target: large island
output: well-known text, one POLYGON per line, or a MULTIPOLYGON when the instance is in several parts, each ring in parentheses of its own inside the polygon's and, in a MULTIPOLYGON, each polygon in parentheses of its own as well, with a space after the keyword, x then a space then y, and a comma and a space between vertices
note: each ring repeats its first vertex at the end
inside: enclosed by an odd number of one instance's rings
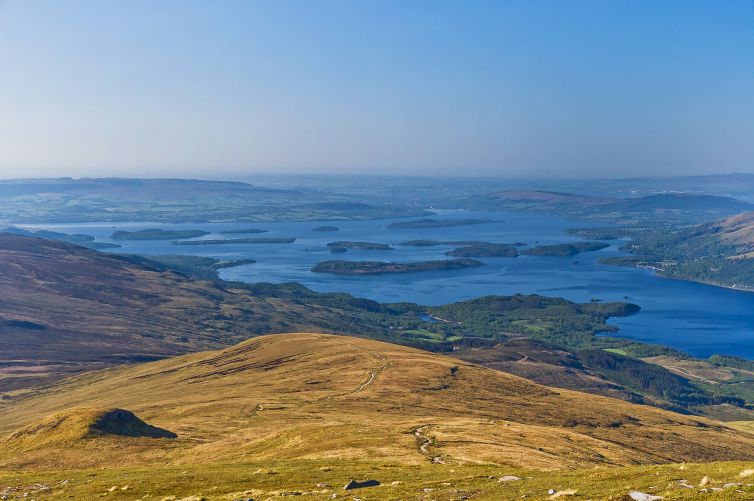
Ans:
POLYGON ((537 246, 526 250, 521 253, 532 256, 553 256, 566 257, 575 255, 584 252, 588 252, 597 251, 608 247, 611 245, 601 242, 574 242, 576 243, 544 245, 537 246))
POLYGON ((394 249, 390 245, 382 243, 351 241, 337 241, 328 243, 326 246, 332 250, 330 251, 337 252, 342 249, 376 250, 390 250, 394 249))
POLYGON ((376 274, 399 273, 408 273, 428 271, 436 271, 460 269, 470 267, 480 266, 484 264, 480 261, 472 259, 451 259, 449 260, 438 260, 407 263, 384 262, 374 261, 356 261, 334 260, 320 262, 311 269, 312 272, 321 273, 330 273, 344 275, 359 275, 376 274))
POLYGON ((111 238, 115 240, 163 240, 182 239, 200 237, 210 233, 203 230, 170 230, 151 228, 149 229, 137 230, 133 231, 117 230, 111 234, 111 238))
POLYGON ((296 239, 292 237, 261 237, 257 238, 218 239, 194 240, 182 240, 170 242, 174 245, 185 245, 189 246, 206 245, 242 244, 287 244, 295 242, 296 239))
POLYGON ((463 226, 481 224, 493 222, 492 220, 486 219, 455 219, 447 220, 425 219, 418 219, 416 220, 406 221, 391 223, 387 227, 391 229, 404 229, 427 228, 441 228, 459 226, 463 226))

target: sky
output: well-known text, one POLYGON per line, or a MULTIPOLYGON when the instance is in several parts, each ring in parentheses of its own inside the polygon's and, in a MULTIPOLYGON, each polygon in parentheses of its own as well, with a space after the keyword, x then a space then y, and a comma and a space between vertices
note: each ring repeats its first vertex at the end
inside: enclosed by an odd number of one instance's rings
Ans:
POLYGON ((754 171, 754 1, 536 0, 242 0, 0 0, 0 177, 63 176, 231 176, 254 172, 297 172, 538 177, 610 177, 754 171))

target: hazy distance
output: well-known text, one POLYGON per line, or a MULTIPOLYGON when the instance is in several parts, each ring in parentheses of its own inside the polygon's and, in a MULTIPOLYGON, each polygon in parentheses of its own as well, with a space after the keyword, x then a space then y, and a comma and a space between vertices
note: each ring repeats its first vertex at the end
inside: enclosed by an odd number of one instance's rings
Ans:
POLYGON ((0 2, 0 177, 59 176, 230 176, 251 172, 301 172, 529 176, 599 176, 664 175, 754 170, 754 2, 624 1, 474 1, 224 1, 9 1, 0 2))

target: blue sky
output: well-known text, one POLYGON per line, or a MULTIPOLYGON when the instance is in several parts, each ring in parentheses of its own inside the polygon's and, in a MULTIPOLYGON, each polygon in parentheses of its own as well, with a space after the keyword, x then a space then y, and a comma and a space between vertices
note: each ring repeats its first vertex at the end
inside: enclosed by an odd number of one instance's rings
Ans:
POLYGON ((609 176, 754 171, 754 1, 531 0, 465 1, 342 1, 0 0, 0 178, 24 175, 202 175, 251 172, 325 172, 500 175, 505 176, 609 176))

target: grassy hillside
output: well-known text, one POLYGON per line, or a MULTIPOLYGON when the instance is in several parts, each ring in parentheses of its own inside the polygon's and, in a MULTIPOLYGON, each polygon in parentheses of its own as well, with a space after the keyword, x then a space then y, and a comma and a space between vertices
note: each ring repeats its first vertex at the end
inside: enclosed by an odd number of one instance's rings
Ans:
POLYGON ((257 334, 284 331, 304 327, 315 330, 325 316, 333 326, 337 324, 336 315, 326 308, 302 305, 276 298, 268 299, 219 283, 192 280, 156 262, 99 253, 68 243, 4 234, 0 234, 0 332, 4 339, 0 346, 0 391, 9 391, 45 382, 62 374, 127 362, 136 362, 232 344, 257 334))
POLYGON ((751 262, 754 257, 754 212, 746 212, 716 222, 671 230, 653 231, 636 231, 631 233, 632 239, 623 249, 631 253, 631 256, 614 258, 603 260, 609 264, 613 264, 652 267, 663 276, 691 280, 739 289, 754 290, 754 267, 751 262))
POLYGON ((57 384, 38 394, 4 402, 0 414, 0 430, 6 437, 0 444, 0 470, 23 471, 22 475, 0 476, 1 484, 28 486, 40 482, 62 496, 77 493, 107 493, 124 500, 147 494, 203 495, 213 499, 229 499, 249 490, 249 497, 296 491, 307 492, 311 500, 328 498, 351 478, 374 478, 386 485, 375 491, 363 490, 363 496, 384 499, 416 498, 430 492, 447 500, 466 490, 475 499, 507 499, 528 493, 539 500, 548 490, 625 494, 632 488, 685 492, 675 482, 681 477, 697 485, 704 471, 719 489, 746 467, 742 464, 698 467, 680 474, 678 467, 610 469, 615 466, 721 460, 754 460, 754 436, 711 421, 577 392, 548 388, 518 377, 438 355, 376 341, 319 334, 288 334, 259 337, 225 350, 187 355, 172 359, 80 375, 57 384), (177 438, 152 438, 119 432, 124 424, 111 425, 106 432, 86 433, 104 413, 96 409, 126 408, 146 425, 177 434, 177 438), (93 474, 69 470, 105 467, 93 474), (558 470, 591 468, 588 474, 558 470), (499 482, 503 475, 513 475, 522 479, 499 482), (50 426, 50 421, 74 424, 50 426))
POLYGON ((128 437, 109 437, 102 441, 72 441, 57 448, 20 446, 11 438, 2 444, 14 454, 2 454, 4 468, 32 464, 40 467, 93 466, 106 454, 110 461, 134 464, 145 461, 187 463, 249 459, 329 458, 374 459, 379 457, 412 465, 431 460, 438 462, 488 462, 524 468, 556 469, 577 466, 711 460, 754 459, 754 438, 707 420, 572 391, 552 389, 518 377, 438 355, 376 341, 323 334, 284 334, 254 338, 231 348, 77 376, 30 395, 4 402, 0 414, 0 432, 9 433, 37 422, 38 417, 88 407, 128 409, 149 424, 177 434, 178 439, 158 441, 137 455, 119 444, 130 444, 128 437))

